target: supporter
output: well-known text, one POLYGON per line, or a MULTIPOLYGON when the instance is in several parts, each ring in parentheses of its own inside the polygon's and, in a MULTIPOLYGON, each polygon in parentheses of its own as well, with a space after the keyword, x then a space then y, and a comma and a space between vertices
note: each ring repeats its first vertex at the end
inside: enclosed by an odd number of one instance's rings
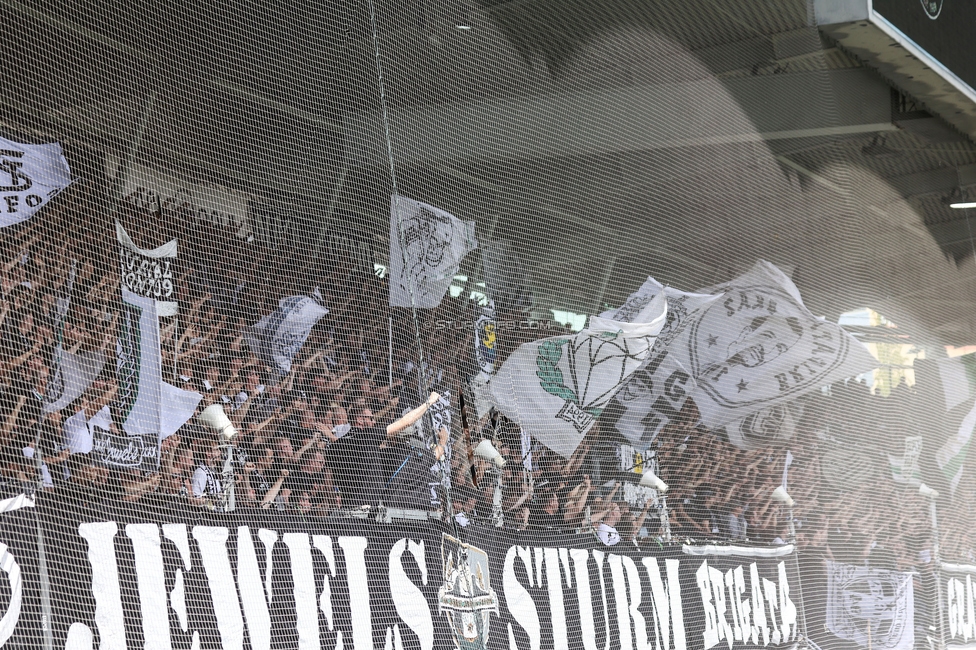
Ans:
MULTIPOLYGON (((180 285, 185 289, 179 321, 160 322, 165 380, 203 394, 202 406, 225 402, 238 434, 237 495, 240 503, 268 508, 290 505, 310 514, 379 503, 431 507, 429 468, 449 447, 450 430, 438 430, 438 445, 411 444, 407 430, 423 416, 426 404, 395 418, 420 400, 417 386, 457 389, 471 372, 473 343, 470 328, 429 328, 416 337, 411 315, 386 306, 387 281, 364 274, 349 274, 333 257, 314 261, 307 272, 288 274, 268 263, 272 252, 259 242, 245 248, 230 232, 207 226, 180 235, 180 285), (281 297, 308 293, 318 283, 329 311, 295 355, 287 375, 248 346, 245 328, 276 309, 281 297), (392 321, 393 342, 386 339, 392 321)), ((80 200, 46 207, 45 218, 84 219, 79 236, 61 246, 46 246, 42 218, 0 235, 0 432, 6 480, 39 482, 56 496, 89 484, 94 496, 133 500, 156 491, 186 498, 193 504, 213 504, 222 494, 221 457, 214 433, 190 422, 162 443, 160 476, 138 476, 109 469, 91 459, 94 426, 112 431, 111 405, 117 398, 113 375, 119 292, 112 223, 94 219, 80 200), (58 339, 71 354, 103 349, 107 371, 78 399, 62 412, 42 417, 40 403, 54 374, 52 351, 58 339), (57 304, 67 294, 71 266, 76 274, 62 331, 58 331, 57 304)), ((788 511, 768 496, 781 481, 787 448, 795 460, 788 473, 800 546, 835 552, 835 559, 911 567, 930 540, 906 538, 903 531, 926 520, 925 504, 907 488, 873 476, 867 485, 836 487, 825 479, 818 460, 834 440, 901 441, 919 428, 913 419, 919 401, 905 382, 894 387, 887 398, 876 395, 865 384, 851 381, 803 398, 804 415, 792 439, 764 449, 743 450, 700 425, 691 401, 654 441, 660 474, 672 487, 667 499, 671 529, 677 537, 761 542, 789 541, 788 511)), ((509 465, 501 473, 501 509, 507 526, 573 530, 596 525, 607 539, 633 540, 640 534, 653 503, 646 499, 640 512, 596 488, 607 481, 609 451, 622 440, 595 426, 568 460, 535 444, 523 462, 522 433, 515 422, 486 425, 509 465)), ((453 440, 450 501, 456 514, 472 522, 487 518, 495 506, 496 470, 468 454, 470 435, 453 440)), ((124 206, 120 218, 140 245, 160 244, 162 232, 183 228, 167 216, 146 225, 145 214, 124 206)), ((943 554, 968 561, 976 553, 973 526, 945 527, 943 554)), ((954 497, 939 503, 953 521, 972 523, 974 485, 966 477, 954 497)), ((521 343, 560 331, 545 328, 508 330, 499 338, 497 366, 521 343)), ((462 297, 447 297, 430 317, 432 323, 470 320, 471 302, 462 297)), ((499 310, 499 317, 522 322, 526 315, 499 310)))
POLYGON ((192 479, 190 503, 195 505, 212 507, 216 506, 223 491, 221 468, 221 453, 217 441, 200 439, 193 442, 193 451, 196 468, 193 473, 192 479))
POLYGON ((89 453, 93 450, 94 430, 98 428, 108 431, 116 429, 108 406, 117 393, 117 385, 103 382, 95 382, 86 394, 82 396, 76 412, 64 420, 63 426, 65 438, 65 444, 71 453, 89 453))
POLYGON ((744 508, 743 504, 738 502, 732 504, 727 520, 728 522, 727 527, 729 539, 735 541, 745 541, 747 538, 748 522, 744 514, 744 508))
POLYGON ((391 457, 384 452, 392 438, 419 420, 428 409, 440 396, 435 392, 421 405, 385 427, 378 426, 369 407, 361 406, 354 412, 353 427, 348 433, 331 445, 329 465, 341 496, 344 508, 377 505, 388 482, 399 469, 383 462, 391 457), (383 468, 376 472, 377 467, 383 468))

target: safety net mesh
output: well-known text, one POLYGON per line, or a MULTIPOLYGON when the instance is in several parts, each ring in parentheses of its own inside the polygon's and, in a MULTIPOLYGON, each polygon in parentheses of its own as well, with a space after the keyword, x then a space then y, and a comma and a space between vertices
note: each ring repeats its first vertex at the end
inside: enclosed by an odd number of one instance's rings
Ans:
POLYGON ((894 122, 931 114, 818 30, 812 1, 342 0, 331 3, 0 0, 6 72, 0 92, 0 646, 13 648, 598 649, 706 650, 719 646, 889 650, 963 648, 976 642, 976 474, 968 452, 976 418, 975 248, 967 212, 949 209, 946 194, 904 188, 976 162, 976 149, 964 136, 929 139, 894 122))

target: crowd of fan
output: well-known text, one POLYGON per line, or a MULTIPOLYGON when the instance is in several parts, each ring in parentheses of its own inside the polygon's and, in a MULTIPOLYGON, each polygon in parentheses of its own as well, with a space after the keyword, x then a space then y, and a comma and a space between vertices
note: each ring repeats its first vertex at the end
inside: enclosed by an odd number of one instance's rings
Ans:
MULTIPOLYGON (((569 460, 525 439, 515 425, 500 417, 458 417, 458 391, 476 370, 471 327, 433 327, 388 307, 385 281, 337 251, 323 251, 313 259, 238 238, 233 227, 222 228, 178 214, 150 215, 125 206, 118 215, 134 241, 148 249, 176 236, 180 243, 181 316, 161 325, 163 359, 169 383, 203 395, 198 409, 221 403, 236 428, 234 475, 236 507, 295 511, 314 516, 378 505, 449 512, 461 526, 477 520, 516 528, 594 530, 605 543, 655 543, 668 533, 678 538, 784 543, 790 539, 789 511, 769 497, 783 479, 787 448, 793 459, 788 488, 796 501, 797 543, 843 559, 902 568, 916 565, 931 546, 923 499, 886 477, 885 441, 903 439, 913 411, 911 390, 904 385, 882 398, 853 381, 807 397, 793 439, 775 447, 744 451, 700 426, 692 404, 662 431, 649 452, 668 485, 666 526, 661 501, 640 488, 612 452, 624 441, 610 427, 596 426, 569 460), (318 323, 285 375, 248 350, 244 331, 284 296, 308 293, 317 287, 330 313, 318 323), (869 458, 868 470, 825 472, 819 461, 837 450, 851 458, 869 458), (507 463, 501 471, 470 451, 483 436, 493 439, 507 463), (439 401, 437 391, 450 398, 454 416, 435 423, 424 413, 439 401), (873 455, 850 454, 850 440, 861 440, 873 455)), ((47 491, 70 491, 90 499, 183 499, 195 506, 218 507, 227 486, 217 434, 192 419, 161 443, 160 471, 148 474, 100 464, 92 454, 91 426, 118 431, 107 408, 117 396, 113 361, 119 287, 117 247, 110 219, 98 223, 84 193, 74 193, 25 226, 0 233, 3 255, 0 277, 0 470, 9 485, 40 482, 47 491), (69 352, 101 350, 109 357, 102 374, 78 400, 59 412, 42 413, 41 405, 51 370, 58 297, 65 294, 72 264, 76 270, 63 336, 69 352)), ((477 305, 462 294, 446 299, 428 318, 430 323, 470 323, 477 305)), ((499 340, 497 363, 524 341, 568 331, 557 324, 541 328, 509 328, 499 340)), ((972 558, 976 526, 948 526, 942 542, 945 556, 972 558)), ((952 505, 954 517, 971 520, 973 486, 965 485, 952 505)), ((523 322, 524 314, 501 312, 499 318, 523 322)))

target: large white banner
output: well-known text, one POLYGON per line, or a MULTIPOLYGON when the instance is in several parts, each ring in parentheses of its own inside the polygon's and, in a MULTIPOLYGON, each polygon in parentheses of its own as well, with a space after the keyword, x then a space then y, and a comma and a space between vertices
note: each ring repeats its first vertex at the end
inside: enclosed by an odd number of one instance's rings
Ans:
POLYGON ((853 642, 862 647, 878 650, 911 650, 914 646, 914 606, 913 583, 911 574, 837 563, 827 561, 828 581, 826 625, 829 631, 838 637, 853 642))
POLYGON ((697 382, 693 395, 704 423, 710 427, 717 427, 755 412, 794 399, 820 387, 874 369, 878 364, 867 348, 836 324, 817 318, 803 304, 799 292, 790 279, 771 263, 759 261, 751 270, 732 281, 722 298, 702 309, 692 317, 671 342, 669 349, 697 382))
POLYGON ((60 192, 71 183, 70 171, 60 145, 56 143, 35 145, 19 143, 0 137, 0 227, 10 226, 28 220, 60 192))
POLYGON ((104 351, 99 350, 73 354, 58 346, 55 352, 55 361, 53 365, 53 373, 46 389, 43 410, 47 412, 60 411, 83 394, 101 372, 106 360, 104 351))
POLYGON ((390 246, 390 306, 402 307, 433 308, 439 305, 459 268, 460 262, 467 253, 477 248, 474 222, 465 222, 438 208, 395 194, 391 201, 390 246))
POLYGON ((498 410, 556 453, 568 458, 575 450, 613 396, 647 358, 666 320, 666 302, 662 293, 652 300, 647 310, 650 320, 642 323, 627 323, 592 317, 588 327, 574 336, 552 337, 521 345, 505 362, 491 383, 492 396, 498 410))
POLYGON ((283 374, 290 371, 293 359, 308 338, 312 328, 329 311, 310 296, 289 296, 281 299, 277 310, 246 330, 245 335, 251 350, 267 363, 272 364, 283 374))
POLYGON ((644 312, 655 296, 664 295, 667 305, 666 321, 649 357, 614 397, 614 410, 618 413, 613 425, 627 440, 641 447, 649 446, 664 424, 681 409, 690 376, 674 358, 666 355, 667 344, 689 315, 717 299, 718 295, 685 292, 669 287, 665 287, 649 276, 642 286, 630 296, 620 308, 604 313, 613 315, 622 320, 639 322, 645 318, 644 312), (669 379, 668 384, 661 384, 657 376, 669 379))

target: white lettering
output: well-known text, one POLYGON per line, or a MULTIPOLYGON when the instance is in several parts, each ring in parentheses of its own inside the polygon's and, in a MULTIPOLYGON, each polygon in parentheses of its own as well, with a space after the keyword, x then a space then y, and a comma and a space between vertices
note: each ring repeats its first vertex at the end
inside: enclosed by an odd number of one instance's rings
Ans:
MULTIPOLYGON (((283 542, 289 548, 298 635, 298 650, 319 650, 319 636, 318 611, 316 606, 314 574, 309 537, 306 533, 285 533, 282 537, 283 542)), ((352 591, 352 578, 349 585, 352 591)))
POLYGON ((595 628, 592 605, 592 598, 590 590, 590 580, 588 568, 589 552, 584 549, 570 549, 569 554, 572 558, 575 569, 576 589, 579 606, 581 639, 585 650, 596 650, 595 633, 595 628))
MULTIPOLYGON (((175 574, 174 587, 169 596, 171 606, 176 613, 181 628, 184 632, 188 631, 188 622, 183 574, 183 570, 178 568, 175 574)), ((163 535, 174 543, 180 553, 186 571, 191 570, 191 559, 186 528, 185 524, 163 524, 163 535)))
POLYGON ((774 645, 780 644, 782 639, 781 633, 776 624, 776 610, 778 604, 776 594, 776 584, 767 579, 763 578, 762 581, 766 601, 769 607, 769 622, 772 630, 771 641, 774 645))
MULTIPOLYGON (((732 627, 732 631, 735 640, 739 641, 743 640, 741 624, 741 619, 739 611, 737 595, 735 591, 735 584, 734 569, 729 569, 724 576, 724 581, 728 594, 728 608, 732 615, 733 622, 732 627)), ((731 648, 731 639, 729 639, 730 643, 731 648)), ((739 567, 740 572, 742 567, 739 567)))
POLYGON ((369 597, 368 578, 364 557, 368 542, 365 537, 339 537, 337 541, 339 546, 343 549, 348 573, 349 600, 352 617, 353 645, 355 650, 373 650, 372 628, 369 597))
POLYGON ((22 606, 23 583, 20 567, 13 554, 9 552, 7 545, 0 543, 0 567, 8 576, 11 591, 9 604, 0 621, 0 646, 3 646, 13 633, 18 622, 22 606))
POLYGON ((196 539, 209 585, 219 632, 224 650, 237 650, 243 648, 244 626, 235 583, 227 551, 226 542, 229 535, 227 527, 193 526, 192 536, 196 539))
POLYGON ((950 636, 955 637, 960 636, 960 632, 958 623, 960 606, 957 597, 957 593, 956 589, 959 582, 956 578, 949 578, 947 585, 947 604, 948 612, 947 616, 950 630, 950 636))
POLYGON ((966 611, 969 616, 969 623, 966 627, 966 641, 976 636, 976 611, 974 611, 973 602, 973 577, 967 573, 966 578, 966 611))
POLYGON ((126 528, 126 534, 132 542, 134 555, 144 636, 144 649, 149 650, 165 650, 171 647, 163 562, 158 526, 154 524, 128 524, 126 528))
POLYGON ((101 640, 100 650, 126 650, 126 639, 118 571, 114 547, 114 538, 119 529, 115 522, 80 523, 79 535, 88 541, 88 557, 92 571, 92 593, 95 599, 95 621, 101 640))
POLYGON ((671 641, 671 624, 673 620, 674 650, 686 650, 686 640, 684 626, 679 577, 679 561, 670 559, 665 561, 668 583, 664 584, 656 558, 645 558, 641 560, 648 573, 651 585, 653 613, 657 643, 656 650, 669 650, 671 641))
POLYGON ((715 608, 712 602, 712 586, 709 579, 710 572, 706 559, 696 572, 696 582, 700 591, 704 612, 705 624, 703 632, 703 638, 704 650, 714 647, 720 640, 715 608))
POLYGON ((319 550, 326 558, 328 568, 328 572, 323 576, 324 579, 323 590, 319 598, 319 606, 326 618, 329 631, 334 630, 334 617, 329 578, 330 573, 333 577, 336 575, 334 552, 331 537, 322 535, 313 535, 313 546, 319 550))
POLYGON ((271 634, 270 630, 271 622, 253 541, 248 526, 240 526, 237 530, 237 558, 238 586, 251 643, 252 650, 267 650, 270 646, 271 634))
MULTIPOLYGON (((389 559, 389 568, 390 588, 395 608, 399 616, 419 637, 421 650, 432 650, 434 637, 432 613, 423 592, 408 578, 402 564, 402 555, 408 548, 421 572, 423 585, 427 585, 427 572, 424 542, 417 543, 412 540, 401 539, 391 549, 389 559)), ((399 642, 399 628, 395 627, 395 635, 399 642)))
POLYGON ((789 596, 790 591, 785 562, 780 562, 778 566, 779 594, 780 613, 782 638, 783 642, 791 641, 797 633, 797 609, 789 596))
POLYGON ((726 640, 729 648, 731 649, 733 642, 733 633, 731 628, 728 623, 726 616, 727 606, 725 596, 724 581, 724 577, 721 571, 713 567, 709 567, 709 576, 715 601, 715 605, 717 630, 719 640, 726 640))
POLYGON ((739 622, 742 632, 742 641, 747 642, 756 636, 756 631, 751 625, 751 608, 749 598, 742 599, 741 597, 746 591, 743 567, 741 565, 734 570, 734 592, 730 594, 735 610, 738 612, 739 622))
POLYGON ((553 634, 554 650, 568 649, 568 643, 565 606, 564 602, 558 551, 554 548, 544 548, 546 582, 549 596, 550 616, 553 634))
MULTIPOLYGON (((523 547, 510 547, 506 554, 503 571, 503 589, 509 613, 515 620, 528 634, 530 642, 530 650, 539 650, 541 641, 541 628, 537 610, 534 601, 526 589, 518 581, 515 571, 515 559, 517 554, 526 569, 529 581, 529 586, 533 586, 533 569, 530 549, 523 547)), ((515 638, 511 623, 508 623, 509 650, 519 650, 515 638)))
POLYGON ((600 583, 601 593, 601 600, 604 614, 603 618, 605 627, 605 643, 604 650, 609 650, 611 642, 610 623, 610 618, 607 600, 605 579, 603 569, 603 562, 605 555, 602 551, 593 550, 593 556, 597 565, 597 570, 600 583))
POLYGON ((647 650, 646 624, 638 609, 641 599, 641 589, 639 575, 632 559, 614 554, 610 554, 608 560, 613 584, 620 646, 625 650, 634 647, 634 640, 638 650, 647 650), (636 638, 632 638, 631 619, 634 619, 634 628, 636 638))
POLYGON ((765 609, 764 600, 762 592, 762 586, 758 572, 758 568, 756 563, 751 563, 750 568, 751 603, 754 615, 754 626, 751 638, 753 643, 759 645, 759 636, 761 635, 763 647, 769 645, 769 629, 765 613, 765 609))

